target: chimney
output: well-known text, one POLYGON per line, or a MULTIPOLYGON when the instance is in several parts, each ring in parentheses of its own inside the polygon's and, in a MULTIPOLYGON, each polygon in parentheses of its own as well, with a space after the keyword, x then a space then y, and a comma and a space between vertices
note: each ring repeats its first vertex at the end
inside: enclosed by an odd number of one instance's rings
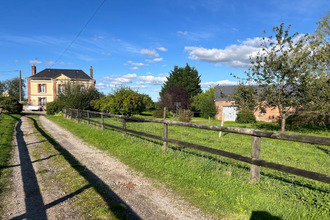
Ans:
POLYGON ((91 65, 90 68, 90 76, 93 80, 93 69, 91 65))
POLYGON ((32 76, 36 74, 36 67, 33 63, 32 68, 32 76))

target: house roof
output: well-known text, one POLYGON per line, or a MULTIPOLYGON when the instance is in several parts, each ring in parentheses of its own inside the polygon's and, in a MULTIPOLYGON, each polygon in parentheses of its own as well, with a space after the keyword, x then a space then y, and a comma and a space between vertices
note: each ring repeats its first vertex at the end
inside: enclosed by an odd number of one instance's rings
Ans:
POLYGON ((215 99, 215 101, 229 101, 229 100, 228 96, 234 93, 234 91, 239 87, 236 85, 228 85, 226 86, 216 86, 215 99), (221 92, 222 90, 222 94, 221 92))
MULTIPOLYGON (((237 85, 228 85, 224 86, 216 86, 215 99, 215 101, 230 101, 230 97, 228 96, 232 95, 239 86, 237 85), (221 92, 222 90, 222 94, 221 92)), ((262 89, 259 86, 255 85, 250 85, 257 89, 257 93, 259 94, 262 89)))
POLYGON ((83 71, 82 70, 68 69, 55 69, 47 68, 27 78, 32 79, 50 79, 55 78, 61 74, 62 74, 72 79, 81 80, 93 80, 92 78, 83 71))

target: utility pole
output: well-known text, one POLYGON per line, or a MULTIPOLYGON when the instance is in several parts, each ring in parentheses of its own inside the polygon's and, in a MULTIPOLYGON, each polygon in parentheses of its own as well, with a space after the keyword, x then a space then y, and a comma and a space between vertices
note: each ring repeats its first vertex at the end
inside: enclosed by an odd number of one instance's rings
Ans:
POLYGON ((22 92, 21 77, 21 70, 19 70, 19 101, 21 104, 22 100, 22 92))

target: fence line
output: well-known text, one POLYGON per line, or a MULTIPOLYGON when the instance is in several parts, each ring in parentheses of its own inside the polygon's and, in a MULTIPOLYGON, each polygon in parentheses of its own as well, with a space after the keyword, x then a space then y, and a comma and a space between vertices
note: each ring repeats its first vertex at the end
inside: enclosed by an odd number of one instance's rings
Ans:
POLYGON ((130 116, 118 115, 96 112, 65 108, 65 117, 75 118, 79 123, 79 120, 87 120, 88 124, 91 122, 100 124, 104 130, 104 127, 108 127, 131 133, 163 141, 164 141, 163 150, 167 150, 167 143, 171 143, 191 148, 218 155, 245 162, 251 164, 250 173, 250 182, 254 183, 260 181, 260 166, 300 176, 330 184, 330 176, 328 175, 314 172, 284 165, 266 161, 260 159, 260 146, 261 144, 260 139, 261 137, 297 142, 330 146, 330 138, 322 137, 274 132, 265 131, 254 129, 229 127, 198 124, 174 121, 164 119, 142 118, 130 116), (173 125, 194 128, 217 131, 221 131, 230 133, 234 133, 251 136, 251 158, 233 153, 186 142, 168 138, 168 125, 173 125), (138 131, 132 130, 126 128, 126 120, 131 120, 148 122, 161 123, 163 124, 163 137, 150 134, 138 131), (116 118, 122 119, 122 127, 120 127, 104 123, 104 116, 108 116, 116 118), (101 122, 90 119, 90 113, 100 115, 102 120, 101 122), (87 113, 87 119, 80 116, 83 112, 87 113))

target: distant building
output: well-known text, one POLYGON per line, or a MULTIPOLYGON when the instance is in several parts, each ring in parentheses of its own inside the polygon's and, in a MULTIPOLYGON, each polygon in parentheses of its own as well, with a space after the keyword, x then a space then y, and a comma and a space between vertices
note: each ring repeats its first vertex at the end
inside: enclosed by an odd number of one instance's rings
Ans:
POLYGON ((84 90, 90 87, 95 87, 95 82, 96 82, 93 78, 93 70, 91 65, 90 70, 90 75, 87 75, 84 71, 80 70, 68 69, 52 69, 48 68, 36 73, 36 67, 33 63, 32 68, 32 76, 25 78, 27 79, 28 95, 28 105, 37 106, 46 106, 46 103, 54 101, 57 97, 59 93, 64 92, 65 85, 70 84, 81 86, 81 89, 84 90))
MULTIPOLYGON (((237 85, 229 85, 227 86, 216 86, 215 103, 217 109, 217 113, 215 117, 217 119, 222 120, 222 115, 224 114, 225 121, 234 121, 236 118, 238 111, 238 107, 239 107, 235 102, 235 101, 230 100, 229 96, 233 94, 238 87, 237 85)), ((277 107, 275 108, 266 108, 264 112, 259 109, 257 109, 253 112, 256 117, 257 121, 276 121, 280 115, 277 107)))

